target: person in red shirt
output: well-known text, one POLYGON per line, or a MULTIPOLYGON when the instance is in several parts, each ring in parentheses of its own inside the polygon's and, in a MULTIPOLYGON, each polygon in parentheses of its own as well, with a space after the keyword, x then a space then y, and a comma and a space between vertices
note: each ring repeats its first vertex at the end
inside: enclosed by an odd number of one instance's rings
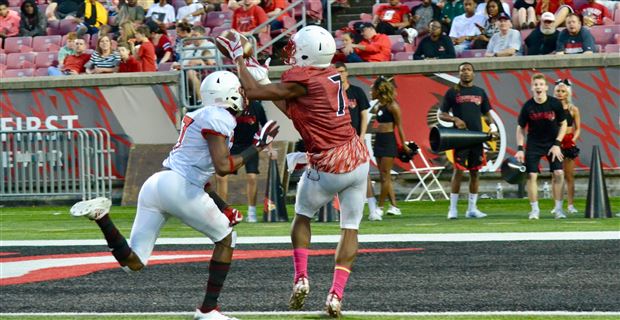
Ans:
POLYGON ((372 23, 362 23, 360 27, 363 38, 364 39, 357 44, 351 43, 343 48, 343 52, 346 56, 348 62, 372 62, 391 61, 391 42, 387 35, 378 33, 372 23))
POLYGON ((142 72, 156 72, 157 70, 155 49, 153 44, 149 41, 150 32, 149 28, 145 24, 137 28, 135 36, 136 42, 140 43, 140 45, 136 55, 138 58, 141 65, 142 72))
POLYGON ((284 49, 287 63, 293 67, 282 74, 280 83, 261 85, 253 76, 243 58, 243 52, 238 39, 234 40, 218 37, 217 41, 229 49, 230 55, 236 63, 239 76, 248 100, 271 100, 291 120, 303 139, 307 152, 309 167, 298 185, 295 208, 296 215, 294 219, 291 233, 295 273, 293 290, 288 307, 296 311, 302 308, 309 290, 307 263, 311 234, 310 223, 317 210, 326 204, 338 193, 341 212, 341 237, 336 252, 332 286, 327 296, 325 309, 331 317, 340 317, 343 294, 357 251, 357 238, 359 225, 362 218, 366 193, 369 154, 366 147, 352 126, 341 76, 330 63, 336 51, 335 40, 328 31, 312 24, 299 30, 284 49))
POLYGON ((389 0, 387 4, 384 4, 379 7, 373 17, 373 23, 376 27, 377 32, 389 35, 395 35, 399 29, 409 26, 409 13, 410 9, 406 5, 402 5, 399 0, 389 0))
POLYGON ((54 76, 63 75, 75 75, 87 72, 86 71, 85 65, 90 59, 91 55, 86 53, 85 54, 86 47, 86 43, 84 39, 79 38, 74 41, 75 49, 75 53, 71 55, 66 56, 64 60, 62 69, 54 67, 48 67, 48 75, 54 76))
MULTIPOLYGON (((288 4, 287 0, 261 0, 259 5, 265 12, 268 18, 271 18, 280 14, 283 10, 287 8, 288 4)), ((288 12, 280 16, 275 20, 270 23, 270 30, 278 30, 283 28, 283 20, 284 16, 288 16, 288 12)))
POLYGON ((588 27, 595 25, 602 25, 606 22, 613 23, 611 15, 607 7, 601 4, 596 2, 596 0, 588 0, 588 3, 584 4, 578 9, 578 13, 583 16, 583 24, 588 27))
POLYGON ((142 72, 142 66, 140 62, 135 59, 131 54, 129 49, 121 45, 118 49, 121 60, 118 71, 119 73, 128 72, 142 72))
POLYGON ((556 28, 563 25, 566 18, 569 14, 574 12, 573 5, 573 0, 538 0, 536 4, 536 14, 539 18, 545 12, 549 12, 554 13, 555 17, 555 26, 556 28))
POLYGON ((160 64, 174 61, 174 52, 173 45, 168 36, 166 31, 163 27, 159 27, 153 32, 151 37, 152 43, 156 44, 155 49, 157 59, 157 63, 160 64))
MULTIPOLYGON (((244 35, 248 36, 258 32, 253 32, 257 27, 268 20, 267 14, 265 12, 260 6, 258 6, 254 0, 243 0, 242 6, 234 10, 232 18, 232 28, 237 31, 244 35)), ((267 31, 265 30, 260 30, 259 32, 267 31)))
POLYGON ((0 37, 3 38, 17 36, 19 33, 20 22, 21 18, 19 13, 15 11, 9 9, 9 4, 8 0, 0 0, 0 37))

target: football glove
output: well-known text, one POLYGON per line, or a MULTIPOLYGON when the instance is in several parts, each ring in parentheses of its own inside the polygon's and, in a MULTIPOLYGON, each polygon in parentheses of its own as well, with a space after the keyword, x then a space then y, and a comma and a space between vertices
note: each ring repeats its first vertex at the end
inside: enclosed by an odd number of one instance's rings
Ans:
POLYGON ((243 57, 244 53, 243 46, 241 45, 240 34, 232 29, 233 39, 231 40, 222 36, 218 36, 216 39, 217 42, 225 48, 228 52, 232 60, 237 60, 235 59, 239 57, 243 57))
POLYGON ((227 207, 222 211, 225 216, 229 219, 229 226, 231 227, 239 223, 243 220, 243 214, 238 210, 234 208, 229 206, 230 207, 227 207))
POLYGON ((267 146, 272 143, 279 131, 279 126, 274 120, 270 120, 262 127, 261 131, 256 133, 254 137, 254 143, 257 148, 263 148, 267 146))

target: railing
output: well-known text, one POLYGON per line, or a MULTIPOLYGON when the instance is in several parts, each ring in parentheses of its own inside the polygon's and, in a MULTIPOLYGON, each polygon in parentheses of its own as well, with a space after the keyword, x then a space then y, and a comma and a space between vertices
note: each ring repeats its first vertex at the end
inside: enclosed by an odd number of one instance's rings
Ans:
POLYGON ((28 130, 0 131, 0 199, 5 200, 20 198, 31 198, 43 196, 54 197, 89 199, 100 196, 111 197, 112 185, 112 171, 110 134, 107 130, 99 128, 83 128, 81 129, 28 130))
POLYGON ((282 38, 296 32, 299 27, 303 27, 307 25, 306 16, 306 8, 304 0, 298 0, 291 3, 277 15, 270 18, 266 21, 255 28, 252 32, 253 37, 252 37, 254 49, 254 54, 256 55, 271 46, 276 42, 282 38), (272 22, 276 20, 285 14, 290 13, 293 18, 295 17, 295 7, 301 7, 301 19, 291 26, 284 26, 281 33, 272 39, 268 42, 258 47, 256 38, 258 37, 259 31, 269 26, 272 22))

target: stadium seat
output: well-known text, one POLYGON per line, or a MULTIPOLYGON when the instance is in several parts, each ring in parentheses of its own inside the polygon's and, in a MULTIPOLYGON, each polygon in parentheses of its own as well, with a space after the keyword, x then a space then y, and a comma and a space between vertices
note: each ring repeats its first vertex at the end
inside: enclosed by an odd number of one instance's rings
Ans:
POLYGON ((34 69, 29 68, 31 69, 8 69, 4 71, 4 76, 8 78, 25 77, 29 77, 33 76, 34 72, 34 69))
POLYGON ((68 33, 69 32, 76 31, 77 27, 78 24, 72 19, 64 19, 60 21, 58 30, 59 34, 64 35, 68 33))
POLYGON ((25 52, 32 52, 32 37, 10 37, 6 38, 4 43, 5 53, 10 54, 8 53, 25 52))
POLYGON ((47 27, 46 30, 47 35, 60 35, 60 21, 56 20, 52 21, 48 21, 47 27))
POLYGON ((170 71, 172 66, 173 62, 167 62, 159 64, 158 69, 158 71, 170 71))
POLYGON ((614 24, 620 24, 620 8, 616 8, 614 12, 614 17, 613 15, 614 20, 614 24))
MULTIPOLYGON (((304 2, 306 6, 306 10, 307 14, 311 19, 318 20, 322 20, 323 18, 323 6, 320 0, 304 0, 304 2)), ((300 15, 301 14, 301 10, 299 10, 300 15)))
POLYGON ((605 52, 608 53, 620 53, 620 44, 607 44, 605 47, 605 52))
POLYGON ((614 42, 614 38, 616 34, 620 34, 620 25, 607 25, 605 26, 594 26, 590 28, 590 32, 591 32, 595 39, 595 43, 603 45, 607 44, 611 44, 614 42))
POLYGON ((207 14, 206 20, 204 24, 204 26, 208 27, 213 28, 227 24, 230 24, 232 17, 232 12, 231 12, 212 11, 207 14))
POLYGON ((37 68, 34 72, 33 76, 48 76, 48 68, 37 68))
POLYGON ((33 43, 32 47, 34 52, 45 52, 58 51, 61 46, 62 37, 59 35, 52 35, 50 36, 38 36, 33 38, 33 43))
POLYGON ((620 44, 620 34, 616 34, 614 37, 615 41, 616 44, 620 44))
POLYGON ((372 14, 366 13, 361 13, 360 15, 360 19, 365 22, 371 22, 372 20, 372 16, 373 18, 372 14))
POLYGON ((520 30, 521 35, 521 39, 523 43, 525 40, 531 33, 534 29, 522 29, 524 30, 520 30))
POLYGON ((8 0, 9 6, 10 7, 20 7, 21 5, 23 0, 8 0))
POLYGON ((484 57, 485 52, 486 54, 486 49, 474 49, 470 50, 466 50, 461 53, 459 57, 462 58, 477 58, 484 57))
POLYGON ((36 52, 35 62, 35 66, 38 67, 44 67, 46 68, 50 66, 57 65, 58 63, 58 52, 38 52, 37 54, 36 52))
POLYGON ((29 53, 11 53, 7 55, 7 62, 6 60, 7 69, 14 69, 31 68, 34 66, 36 54, 31 52, 29 53))
MULTIPOLYGON (((230 29, 230 26, 221 26, 219 27, 214 27, 211 32, 210 35, 210 36, 215 37, 219 36, 222 32, 227 30, 230 29)), ((172 39, 171 40, 172 42, 172 39)))
POLYGON ((395 61, 409 61, 413 60, 413 52, 398 52, 396 53, 395 53, 392 60, 395 61))
POLYGON ((7 55, 3 53, 0 53, 0 65, 2 65, 6 66, 7 55))

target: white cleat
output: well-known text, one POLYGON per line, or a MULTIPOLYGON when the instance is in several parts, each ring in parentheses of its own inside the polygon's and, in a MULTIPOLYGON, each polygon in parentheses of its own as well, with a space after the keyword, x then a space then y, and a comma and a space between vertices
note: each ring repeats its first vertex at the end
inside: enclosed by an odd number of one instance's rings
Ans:
POLYGON ((466 214, 466 218, 483 218, 487 216, 488 215, 484 213, 477 209, 474 210, 470 211, 469 210, 466 214))
POLYGON ((111 200, 107 198, 103 197, 99 197, 89 200, 81 201, 74 204, 70 210, 70 214, 74 217, 78 217, 85 216, 91 220, 97 220, 109 213, 111 205, 111 200))
POLYGON ((251 223, 256 223, 257 221, 257 217, 255 213, 249 213, 247 217, 246 222, 251 223))
POLYGON ((194 315, 194 320, 238 320, 237 318, 229 317, 223 314, 217 310, 213 310, 207 313, 203 313, 198 309, 197 309, 194 315))
POLYGON ((569 205, 567 209, 568 213, 571 214, 577 214, 578 212, 578 211, 573 205, 569 205))
POLYGON ((458 212, 455 210, 449 210, 447 217, 447 219, 451 219, 451 220, 459 218, 458 217, 458 212))
POLYGON ((539 220, 539 213, 540 215, 539 211, 531 211, 529 214, 528 219, 531 220, 539 220))
POLYGON ((390 207, 387 211, 388 216, 389 215, 393 215, 400 216, 402 214, 400 209, 397 207, 390 205, 390 207))
POLYGON ((336 318, 340 319, 342 315, 341 313, 341 309, 342 305, 341 300, 334 294, 332 293, 327 296, 327 298, 325 306, 325 310, 329 317, 336 318))
POLYGON ((308 279, 304 277, 300 277, 294 285, 293 290, 289 302, 289 309, 294 310, 301 310, 305 304, 305 300, 310 291, 308 279))
POLYGON ((372 212, 370 212, 369 216, 369 220, 372 221, 381 221, 382 219, 383 211, 381 208, 377 208, 372 212))
POLYGON ((567 217, 564 213, 562 209, 554 209, 554 212, 553 212, 555 219, 566 219, 567 217))

